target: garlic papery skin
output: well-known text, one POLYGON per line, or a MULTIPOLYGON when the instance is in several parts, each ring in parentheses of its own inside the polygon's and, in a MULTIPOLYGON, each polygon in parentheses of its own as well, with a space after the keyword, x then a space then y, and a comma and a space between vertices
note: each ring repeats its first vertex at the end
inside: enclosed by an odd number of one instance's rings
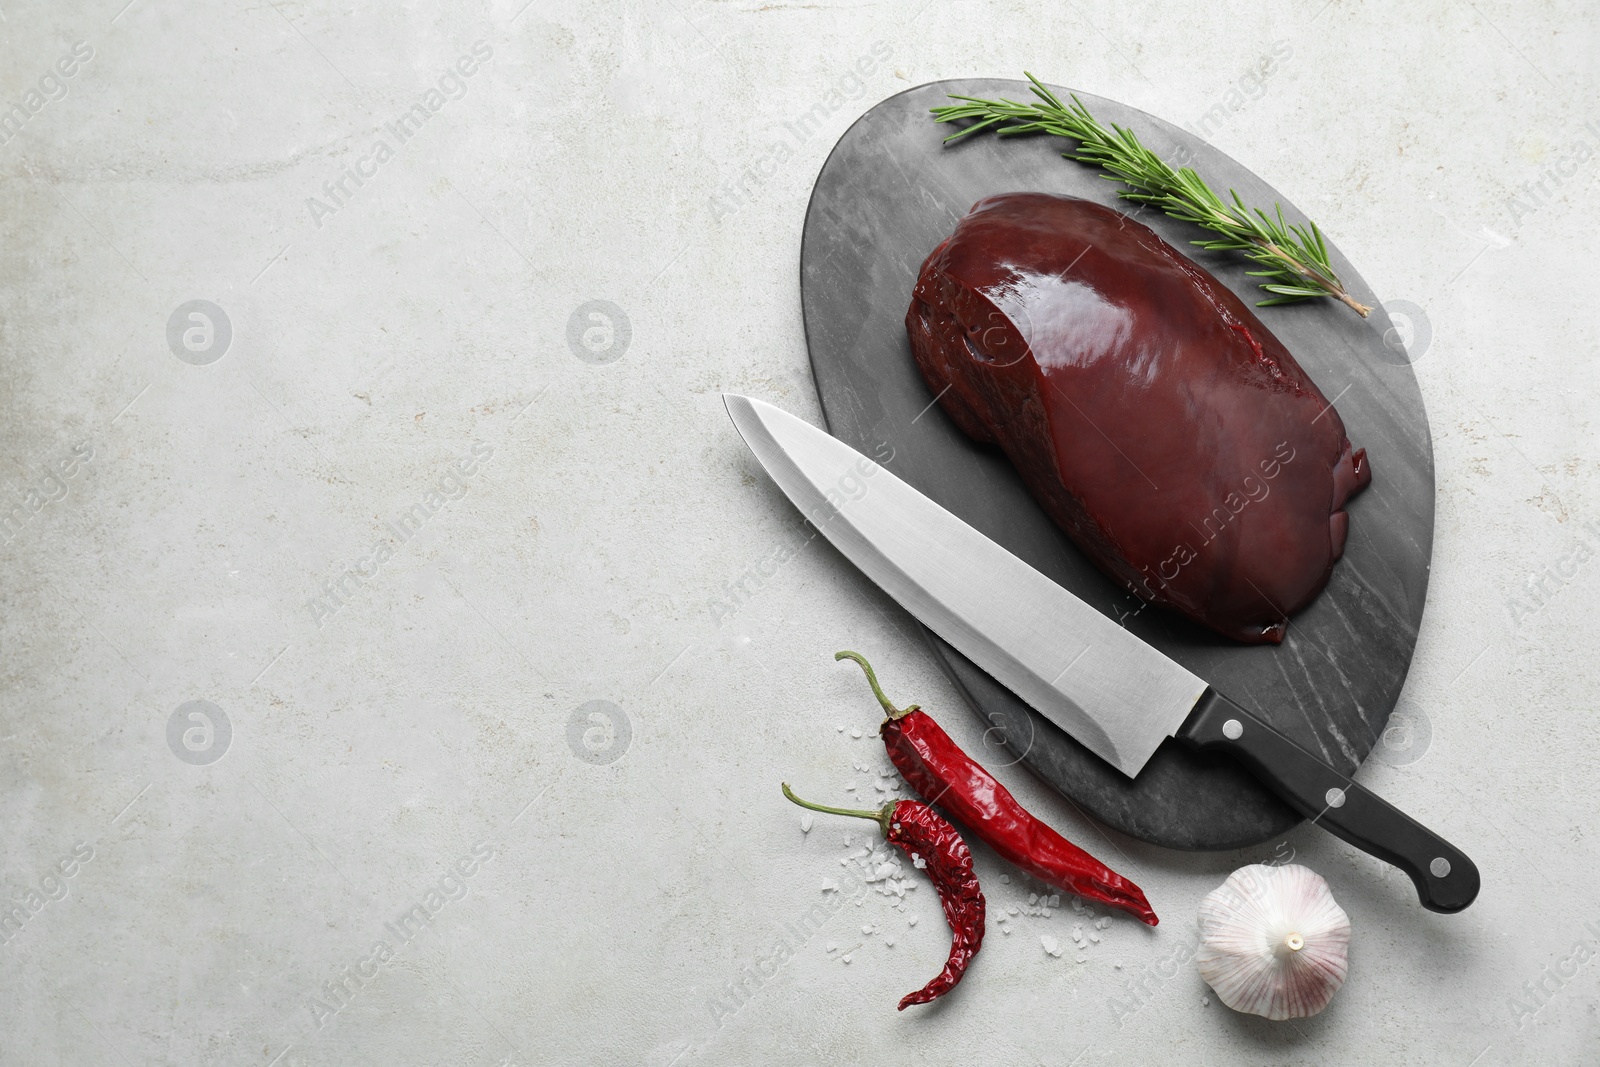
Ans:
POLYGON ((1199 910, 1200 944, 1195 956, 1201 975, 1227 1007, 1275 1020, 1311 1016, 1324 1009, 1347 976, 1350 921, 1322 877, 1306 867, 1253 865, 1236 870, 1225 883, 1202 901, 1199 910))

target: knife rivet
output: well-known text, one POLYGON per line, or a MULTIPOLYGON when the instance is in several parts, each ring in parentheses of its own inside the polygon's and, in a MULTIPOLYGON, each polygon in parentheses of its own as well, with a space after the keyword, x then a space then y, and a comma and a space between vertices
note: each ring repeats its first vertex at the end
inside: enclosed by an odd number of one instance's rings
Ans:
POLYGON ((1433 876, 1437 878, 1444 878, 1448 876, 1451 870, 1451 865, 1447 858, 1441 857, 1435 857, 1429 865, 1429 869, 1433 876))
POLYGON ((1325 797, 1325 801, 1328 807, 1333 808, 1338 808, 1344 805, 1346 798, 1345 791, 1337 787, 1334 787, 1327 790, 1325 797))
POLYGON ((1222 725, 1222 731, 1225 737, 1231 740, 1237 739, 1242 735, 1243 729, 1242 723, 1236 719, 1229 719, 1222 725))

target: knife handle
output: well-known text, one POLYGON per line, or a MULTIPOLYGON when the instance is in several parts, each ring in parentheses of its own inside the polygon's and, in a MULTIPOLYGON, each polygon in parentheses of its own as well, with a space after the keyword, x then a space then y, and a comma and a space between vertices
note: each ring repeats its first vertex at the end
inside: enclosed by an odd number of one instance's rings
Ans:
POLYGON ((1216 691, 1208 690, 1175 736, 1200 750, 1225 753, 1242 763, 1266 785, 1306 817, 1352 845, 1403 870, 1415 884, 1423 907, 1435 912, 1452 913, 1466 908, 1477 896, 1480 885, 1478 869, 1465 854, 1370 791, 1334 769, 1216 691))

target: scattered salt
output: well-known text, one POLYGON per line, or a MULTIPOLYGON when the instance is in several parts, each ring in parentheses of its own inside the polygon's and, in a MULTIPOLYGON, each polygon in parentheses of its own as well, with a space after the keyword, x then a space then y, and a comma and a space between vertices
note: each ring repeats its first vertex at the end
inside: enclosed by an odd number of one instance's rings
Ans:
POLYGON ((837 950, 837 943, 829 941, 826 946, 826 952, 831 954, 837 950))
POLYGON ((843 837, 843 843, 847 848, 853 844, 854 838, 853 834, 847 833, 843 837))
POLYGON ((1076 963, 1083 964, 1087 962, 1087 956, 1079 955, 1076 959, 1076 963))
POLYGON ((831 879, 825 879, 822 884, 821 891, 825 893, 830 892, 837 892, 839 889, 838 883, 831 879))
POLYGON ((920 870, 926 868, 926 861, 918 855, 913 855, 913 865, 920 870))
POLYGON ((874 925, 870 924, 866 924, 862 926, 862 934, 870 936, 874 931, 876 929, 874 925))
POLYGON ((1011 915, 1016 915, 1020 913, 1020 909, 1016 906, 1012 906, 1007 908, 1007 912, 1011 915))
POLYGON ((1060 908, 1060 898, 1059 894, 1052 894, 1048 899, 1048 906, 1052 908, 1060 908))
POLYGON ((838 732, 843 732, 846 728, 844 724, 838 724, 836 728, 838 732))
POLYGON ((859 739, 862 735, 861 728, 857 727, 850 730, 852 738, 859 739))
POLYGON ((853 783, 846 786, 844 790, 848 791, 852 792, 856 790, 857 786, 853 783))
POLYGON ((1089 940, 1094 943, 1099 943, 1101 940, 1100 934, 1091 932, 1089 935, 1089 940))
POLYGON ((1002 928, 1002 932, 1004 935, 1008 935, 1011 933, 1011 929, 1008 925, 1002 928))
POLYGON ((1030 906, 1036 905, 1038 902, 1038 894, 1030 892, 1028 896, 1027 901, 1030 906))
POLYGON ((1003 874, 1000 877, 1000 881, 1004 884, 1009 884, 1011 880, 1009 875, 1003 874))
POLYGON ((1209 1005, 1210 1001, 1209 997, 1204 997, 1204 996, 1200 998, 1201 1005, 1204 1007, 1209 1005))
POLYGON ((852 960, 852 956, 848 954, 841 957, 843 964, 850 964, 852 960))
POLYGON ((800 821, 800 825, 803 833, 809 833, 813 826, 814 821, 810 812, 802 814, 800 821))
POLYGON ((894 945, 894 939, 886 937, 884 942, 886 947, 892 948, 894 945))
POLYGON ((1059 958, 1062 954, 1062 948, 1059 939, 1050 935, 1043 935, 1041 938, 1041 943, 1044 950, 1050 956, 1059 958))
POLYGON ((915 927, 918 921, 918 916, 913 915, 908 917, 908 926, 915 927))

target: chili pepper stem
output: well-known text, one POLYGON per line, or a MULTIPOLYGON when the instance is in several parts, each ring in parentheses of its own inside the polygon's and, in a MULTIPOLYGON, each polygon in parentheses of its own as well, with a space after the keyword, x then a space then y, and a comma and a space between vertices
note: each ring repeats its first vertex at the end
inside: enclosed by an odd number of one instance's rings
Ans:
POLYGON ((787 783, 782 783, 782 789, 785 796, 794 803, 805 808, 819 812, 866 819, 878 822, 886 838, 889 834, 894 806, 894 802, 889 803, 877 811, 854 809, 846 809, 816 804, 799 798, 790 788, 787 783))
POLYGON ((851 659, 856 662, 863 670, 874 694, 884 709, 889 720, 895 720, 920 710, 919 704, 912 704, 903 709, 898 708, 890 702, 881 687, 869 662, 860 654, 854 651, 844 650, 836 653, 835 660, 851 659))

